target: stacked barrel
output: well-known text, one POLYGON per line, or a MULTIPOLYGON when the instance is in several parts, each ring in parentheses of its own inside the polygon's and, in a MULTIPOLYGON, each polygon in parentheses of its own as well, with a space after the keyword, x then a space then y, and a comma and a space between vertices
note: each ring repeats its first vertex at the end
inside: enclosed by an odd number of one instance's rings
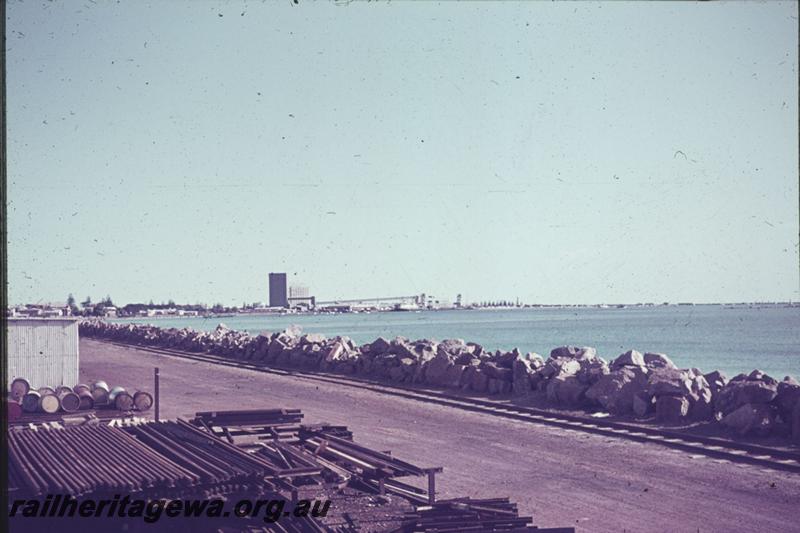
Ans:
POLYGON ((146 411, 153 405, 153 399, 149 392, 137 391, 132 394, 123 387, 117 386, 112 388, 104 381, 96 381, 90 385, 81 383, 72 387, 64 385, 55 387, 43 386, 34 390, 25 378, 16 378, 10 384, 8 396, 8 419, 12 422, 20 418, 25 413, 44 413, 48 414, 71 413, 99 408, 110 408, 122 411, 146 411))

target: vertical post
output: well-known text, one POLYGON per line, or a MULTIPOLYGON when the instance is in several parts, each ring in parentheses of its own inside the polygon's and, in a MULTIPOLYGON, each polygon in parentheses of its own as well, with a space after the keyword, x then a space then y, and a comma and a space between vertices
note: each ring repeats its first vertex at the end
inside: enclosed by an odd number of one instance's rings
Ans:
POLYGON ((159 368, 155 366, 154 371, 154 392, 155 414, 155 420, 158 421, 160 420, 160 412, 159 389, 159 383, 160 379, 159 372, 159 368))
POLYGON ((385 480, 382 476, 379 480, 379 494, 381 495, 385 495, 385 480))
POLYGON ((428 470, 428 501, 429 505, 433 505, 435 502, 435 470, 428 470))

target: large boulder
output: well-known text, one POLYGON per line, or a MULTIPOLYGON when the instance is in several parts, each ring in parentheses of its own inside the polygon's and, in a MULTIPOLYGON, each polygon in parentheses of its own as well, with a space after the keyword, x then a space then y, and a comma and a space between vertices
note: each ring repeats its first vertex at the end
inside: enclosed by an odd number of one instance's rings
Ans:
POLYGON ((454 364, 448 366, 443 377, 442 376, 440 385, 450 388, 459 388, 462 383, 462 378, 467 367, 466 365, 454 364))
POLYGON ((468 351, 476 357, 480 357, 483 353, 483 351, 484 351, 482 346, 476 343, 471 342, 467 342, 467 347, 468 351))
POLYGON ((562 358, 585 359, 591 359, 595 358, 597 354, 595 348, 591 347, 562 346, 552 349, 550 355, 551 358, 562 358))
POLYGON ((479 366, 487 375, 490 379, 496 379, 505 381, 512 382, 513 378, 513 370, 509 368, 505 368, 492 361, 484 361, 479 366))
POLYGON ((438 354, 425 365, 425 379, 428 384, 435 385, 439 385, 444 383, 448 367, 449 367, 453 364, 448 356, 443 354, 438 354))
POLYGON ((386 353, 392 345, 385 338, 380 337, 369 345, 369 350, 371 353, 376 355, 386 353))
POLYGON ((633 412, 636 416, 641 418, 647 416, 653 411, 654 405, 654 398, 643 392, 633 394, 633 412))
POLYGON ((793 411, 795 407, 800 401, 800 383, 788 376, 777 385, 777 394, 773 402, 778 409, 778 413, 783 421, 789 422, 793 411))
POLYGON ((589 386, 579 381, 577 377, 573 375, 564 376, 560 375, 553 378, 548 382, 546 390, 547 398, 552 403, 563 406, 572 407, 580 407, 586 403, 585 393, 589 386))
POLYGON ((587 385, 594 385, 601 377, 610 373, 609 365, 601 358, 597 357, 592 359, 579 359, 580 370, 575 374, 579 381, 587 385))
POLYGON ((548 379, 556 375, 575 375, 581 368, 580 360, 565 358, 554 358, 550 357, 539 371, 544 379, 548 379))
POLYGON ((625 366, 602 377, 586 391, 585 395, 588 399, 596 401, 611 413, 620 414, 626 414, 632 412, 634 395, 644 391, 647 384, 647 369, 639 366, 625 366))
POLYGON ((734 378, 724 387, 717 392, 715 399, 715 409, 725 415, 727 415, 747 404, 766 404, 777 398, 777 381, 773 384, 769 381, 758 379, 738 379, 734 378))
POLYGON ((488 390, 489 394, 508 394, 511 390, 511 382, 499 379, 490 378, 488 382, 488 390))
POLYGON ((437 345, 435 342, 426 340, 419 340, 413 343, 412 350, 420 362, 426 362, 434 358, 437 353, 437 345))
POLYGON ((266 359, 271 362, 276 361, 283 351, 288 349, 289 346, 282 338, 278 337, 273 339, 269 346, 266 359))
POLYGON ((800 401, 795 406, 793 410, 791 415, 790 422, 792 433, 791 433, 793 442, 800 445, 800 401))
POLYGON ((500 366, 506 368, 512 368, 515 361, 523 357, 522 356, 521 353, 517 347, 512 350, 504 353, 500 352, 495 356, 494 362, 500 366))
POLYGON ((448 354, 455 356, 459 355, 465 352, 470 352, 468 347, 464 340, 460 339, 447 339, 438 344, 438 353, 448 354))
POLYGON ((398 365, 399 366, 390 367, 387 374, 389 379, 395 382, 401 382, 405 381, 406 377, 403 367, 398 365))
POLYGON ((469 387, 472 391, 479 392, 486 392, 488 388, 489 380, 487 374, 480 369, 475 367, 470 367, 474 369, 470 374, 469 379, 469 387))
POLYGON ((645 363, 643 355, 639 352, 635 350, 629 350, 619 356, 610 363, 610 367, 612 371, 628 366, 639 367, 644 367, 645 363))
POLYGON ((653 370, 649 375, 647 387, 648 394, 652 396, 660 396, 665 395, 680 396, 689 395, 692 391, 692 377, 687 371, 667 368, 659 368, 653 370))
POLYGON ((735 431, 740 435, 753 434, 764 436, 768 435, 775 424, 775 411, 774 407, 763 403, 754 404, 748 403, 739 407, 722 418, 721 423, 725 426, 735 431))
POLYGON ((715 394, 726 385, 729 381, 725 374, 717 370, 703 375, 708 383, 713 393, 715 394))
POLYGON ((307 333, 302 336, 299 341, 301 345, 310 344, 321 344, 325 342, 326 338, 324 335, 316 333, 307 333))
POLYGON ((773 378, 765 373, 757 369, 755 369, 747 376, 747 380, 752 381, 762 381, 768 384, 777 386, 778 382, 773 378))
POLYGON ((643 355, 643 359, 646 366, 651 369, 662 368, 676 369, 677 367, 666 354, 648 352, 643 355))
POLYGON ((700 375, 695 375, 691 382, 691 392, 689 396, 690 406, 689 416, 694 420, 699 421, 711 420, 714 416, 713 394, 709 385, 704 376, 700 375))
POLYGON ((525 395, 529 393, 531 389, 530 375, 534 373, 534 371, 529 360, 528 359, 518 358, 514 363, 512 369, 512 392, 516 395, 525 395))
POLYGON ((656 421, 664 423, 679 423, 684 421, 689 413, 690 403, 688 399, 683 396, 661 395, 656 398, 656 421))
POLYGON ((532 352, 528 352, 525 357, 528 362, 530 367, 534 370, 538 370, 544 366, 545 362, 542 356, 536 353, 532 352))

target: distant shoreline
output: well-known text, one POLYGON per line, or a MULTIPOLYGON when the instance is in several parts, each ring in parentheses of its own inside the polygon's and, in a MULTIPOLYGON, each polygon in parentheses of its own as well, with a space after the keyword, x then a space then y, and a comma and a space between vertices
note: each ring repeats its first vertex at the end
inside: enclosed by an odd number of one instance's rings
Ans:
POLYGON ((800 308, 800 302, 788 302, 716 303, 634 304, 536 304, 516 306, 474 307, 453 307, 407 310, 400 311, 388 309, 379 309, 340 311, 312 310, 270 311, 253 311, 219 314, 193 315, 166 314, 147 316, 119 316, 110 320, 159 319, 215 319, 252 316, 304 316, 350 314, 439 312, 448 311, 500 311, 570 309, 591 309, 608 310, 631 309, 646 309, 672 307, 719 307, 735 309, 742 308, 800 308))

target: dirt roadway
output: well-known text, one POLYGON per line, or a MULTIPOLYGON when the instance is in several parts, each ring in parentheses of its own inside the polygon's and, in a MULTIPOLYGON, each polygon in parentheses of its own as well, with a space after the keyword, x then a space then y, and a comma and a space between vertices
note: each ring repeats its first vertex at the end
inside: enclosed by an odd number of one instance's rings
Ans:
POLYGON ((800 531, 800 475, 772 471, 749 465, 736 465, 657 446, 543 426, 537 426, 350 388, 157 355, 86 339, 80 341, 80 375, 82 383, 104 378, 109 384, 152 390, 153 366, 161 368, 161 418, 188 416, 199 410, 284 407, 302 408, 307 422, 327 422, 348 425, 360 443, 379 449, 391 450, 395 456, 422 466, 444 466, 445 472, 437 477, 437 493, 442 497, 470 496, 481 497, 509 496, 519 504, 521 514, 534 516, 534 524, 542 527, 573 526, 583 532, 761 532, 800 531))

